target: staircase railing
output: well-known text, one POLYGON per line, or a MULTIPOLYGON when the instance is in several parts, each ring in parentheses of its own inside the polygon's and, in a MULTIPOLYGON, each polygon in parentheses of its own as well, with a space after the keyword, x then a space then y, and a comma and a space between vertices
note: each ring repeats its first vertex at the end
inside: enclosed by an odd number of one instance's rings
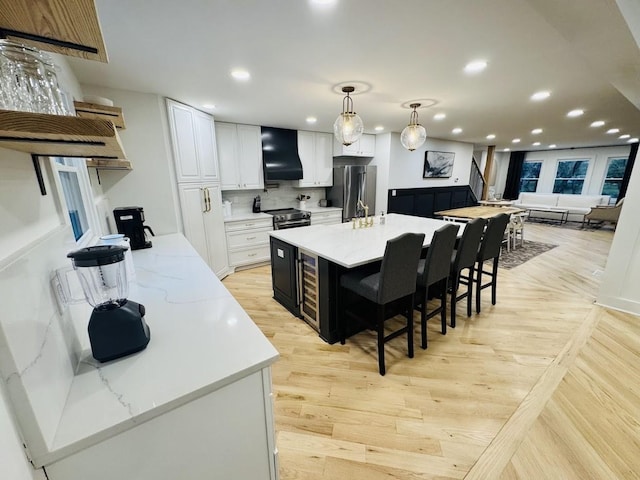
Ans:
POLYGON ((482 199, 482 194, 485 184, 485 180, 481 171, 475 159, 476 158, 472 158, 471 170, 469 184, 475 198, 477 202, 482 199))

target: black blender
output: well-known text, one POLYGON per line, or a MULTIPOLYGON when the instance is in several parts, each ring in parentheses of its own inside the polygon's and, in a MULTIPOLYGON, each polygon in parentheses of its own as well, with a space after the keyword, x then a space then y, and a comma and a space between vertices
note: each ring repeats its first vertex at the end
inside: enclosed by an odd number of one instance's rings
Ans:
POLYGON ((143 350, 148 344, 150 337, 150 330, 144 319, 145 309, 143 305, 127 299, 128 293, 128 284, 124 258, 125 247, 114 245, 101 245, 81 249, 68 254, 78 275, 86 299, 90 305, 94 307, 89 321, 88 330, 93 357, 100 362, 110 361, 143 350))

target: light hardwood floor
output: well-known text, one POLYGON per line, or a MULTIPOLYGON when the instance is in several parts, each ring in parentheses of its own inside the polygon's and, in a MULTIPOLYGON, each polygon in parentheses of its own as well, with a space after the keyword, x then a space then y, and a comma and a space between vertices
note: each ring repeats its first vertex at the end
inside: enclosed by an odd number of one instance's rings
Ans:
POLYGON ((359 479, 573 479, 640 478, 640 330, 637 317, 603 309, 593 304, 613 235, 611 231, 583 231, 528 223, 525 238, 560 245, 512 270, 500 269, 497 306, 491 306, 489 290, 483 292, 483 313, 467 318, 464 305, 459 305, 457 329, 449 329, 446 336, 439 334, 437 318, 429 324, 429 349, 420 350, 417 338, 415 359, 406 358, 406 342, 402 337, 386 344, 387 374, 382 378, 377 371, 375 335, 365 331, 347 340, 346 346, 325 344, 310 327, 273 301, 269 266, 234 273, 223 282, 280 352, 280 359, 273 365, 277 443, 280 454, 280 479, 359 479))

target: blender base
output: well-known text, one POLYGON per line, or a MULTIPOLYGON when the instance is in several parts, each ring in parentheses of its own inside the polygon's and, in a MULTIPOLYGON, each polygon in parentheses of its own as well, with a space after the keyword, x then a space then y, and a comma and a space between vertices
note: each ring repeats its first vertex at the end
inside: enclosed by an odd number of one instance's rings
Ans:
POLYGON ((106 310, 94 309, 89 321, 88 330, 93 357, 100 362, 105 362, 129 355, 145 349, 150 339, 150 330, 144 319, 145 306, 128 299, 123 305, 117 308, 106 310))

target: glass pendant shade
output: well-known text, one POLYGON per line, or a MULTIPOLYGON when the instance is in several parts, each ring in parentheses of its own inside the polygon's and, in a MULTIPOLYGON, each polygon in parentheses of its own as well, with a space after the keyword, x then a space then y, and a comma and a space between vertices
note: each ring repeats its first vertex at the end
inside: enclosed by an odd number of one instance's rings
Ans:
POLYGON ((413 151, 421 146, 425 143, 427 135, 426 130, 422 125, 418 124, 418 117, 416 109, 421 105, 419 104, 410 104, 411 108, 413 108, 413 112, 411 114, 409 125, 403 129, 400 139, 403 146, 410 151, 413 151))
POLYGON ((354 87, 347 86, 342 88, 342 91, 346 93, 346 95, 343 99, 343 110, 334 123, 334 136, 339 142, 346 146, 350 145, 358 140, 362 135, 364 128, 362 120, 353 110, 353 102, 349 95, 350 93, 354 91, 354 87))

